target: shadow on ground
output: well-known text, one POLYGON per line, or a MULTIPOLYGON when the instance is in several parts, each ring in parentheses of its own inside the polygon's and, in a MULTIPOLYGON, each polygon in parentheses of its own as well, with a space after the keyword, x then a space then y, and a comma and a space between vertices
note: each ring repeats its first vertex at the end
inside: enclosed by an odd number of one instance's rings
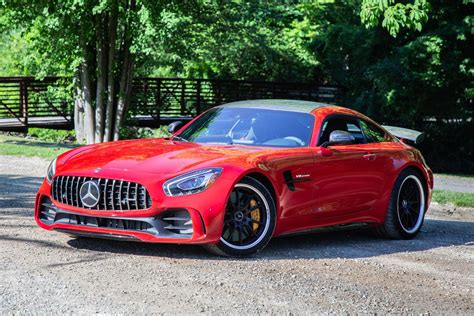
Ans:
MULTIPOLYGON (((411 240, 388 240, 378 239, 372 236, 369 231, 361 230, 332 232, 275 238, 270 243, 262 252, 245 260, 254 260, 265 259, 269 260, 298 258, 311 259, 358 258, 371 257, 394 253, 422 251, 442 247, 465 245, 470 245, 474 243, 474 222, 462 222, 442 220, 433 220, 427 219, 424 227, 418 238, 411 240)), ((202 259, 217 258, 207 254, 202 247, 185 245, 150 244, 131 242, 123 242, 97 239, 79 238, 68 241, 69 245, 74 248, 102 252, 147 256, 202 259)))
POLYGON ((32 216, 33 214, 35 195, 40 186, 43 181, 42 177, 21 176, 17 175, 3 174, 0 177, 0 215, 21 216, 32 216))

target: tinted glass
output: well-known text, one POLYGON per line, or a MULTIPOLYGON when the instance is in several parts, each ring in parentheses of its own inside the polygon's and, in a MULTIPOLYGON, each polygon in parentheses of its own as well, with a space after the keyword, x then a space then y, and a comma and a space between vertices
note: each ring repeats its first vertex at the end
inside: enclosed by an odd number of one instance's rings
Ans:
POLYGON ((386 141, 386 137, 385 132, 373 124, 372 123, 361 120, 360 121, 360 125, 366 137, 368 143, 382 142, 386 141))
POLYGON ((299 147, 308 146, 310 141, 314 122, 314 117, 308 113, 249 108, 224 108, 212 109, 205 113, 178 135, 187 141, 204 143, 240 144, 254 146, 289 147, 299 147))
POLYGON ((361 130, 358 125, 358 120, 354 118, 337 116, 337 117, 330 118, 323 123, 322 131, 321 134, 320 139, 318 143, 320 145, 325 142, 329 141, 329 137, 332 132, 336 130, 346 131, 350 133, 354 136, 356 144, 365 142, 364 137, 361 130))

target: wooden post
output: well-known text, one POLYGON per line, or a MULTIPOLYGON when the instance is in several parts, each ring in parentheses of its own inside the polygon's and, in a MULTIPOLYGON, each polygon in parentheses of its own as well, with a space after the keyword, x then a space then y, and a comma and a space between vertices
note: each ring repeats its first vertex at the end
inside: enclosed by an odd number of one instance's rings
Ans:
POLYGON ((196 115, 199 115, 201 112, 201 80, 199 79, 197 79, 196 84, 196 115))
POLYGON ((161 78, 157 78, 156 81, 155 101, 155 103, 157 114, 157 123, 158 127, 161 123, 160 120, 161 120, 160 116, 161 110, 161 78))
POLYGON ((181 115, 182 116, 186 115, 185 114, 186 109, 185 104, 185 90, 186 84, 185 86, 185 81, 183 78, 181 81, 181 90, 180 103, 181 111, 180 109, 181 115))
POLYGON ((25 80, 20 80, 19 83, 20 103, 20 116, 22 117, 24 126, 27 133, 28 127, 28 96, 27 81, 25 80))

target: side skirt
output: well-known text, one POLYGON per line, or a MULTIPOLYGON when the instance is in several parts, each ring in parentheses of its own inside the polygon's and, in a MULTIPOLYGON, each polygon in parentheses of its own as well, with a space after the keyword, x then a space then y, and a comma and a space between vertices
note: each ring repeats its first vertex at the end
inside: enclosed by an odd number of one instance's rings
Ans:
POLYGON ((356 223, 341 224, 330 226, 325 226, 312 228, 299 231, 294 231, 286 233, 276 236, 277 237, 300 235, 311 234, 321 232, 327 232, 336 231, 349 230, 365 228, 372 227, 376 224, 375 223, 367 222, 354 222, 356 223))

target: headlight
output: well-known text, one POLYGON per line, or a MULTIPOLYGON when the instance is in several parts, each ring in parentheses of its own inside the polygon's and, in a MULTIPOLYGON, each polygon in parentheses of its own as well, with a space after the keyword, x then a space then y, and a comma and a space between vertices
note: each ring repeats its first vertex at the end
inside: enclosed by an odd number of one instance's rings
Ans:
POLYGON ((201 192, 205 190, 214 183, 221 173, 223 168, 207 168, 204 169, 188 173, 182 175, 171 179, 167 181, 163 184, 163 190, 167 196, 172 196, 187 195, 201 192))
POLYGON ((52 160, 48 168, 46 178, 48 183, 51 183, 56 170, 56 158, 53 160, 52 160))

